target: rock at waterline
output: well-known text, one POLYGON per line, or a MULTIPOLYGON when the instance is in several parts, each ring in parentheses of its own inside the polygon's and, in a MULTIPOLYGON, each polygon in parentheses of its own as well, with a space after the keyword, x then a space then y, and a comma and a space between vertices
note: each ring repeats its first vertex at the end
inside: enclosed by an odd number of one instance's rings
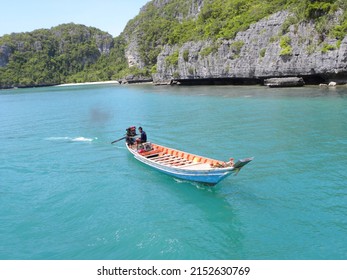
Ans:
POLYGON ((264 85, 271 87, 301 87, 305 85, 303 78, 299 77, 287 77, 283 78, 275 78, 265 79, 264 81, 264 85))

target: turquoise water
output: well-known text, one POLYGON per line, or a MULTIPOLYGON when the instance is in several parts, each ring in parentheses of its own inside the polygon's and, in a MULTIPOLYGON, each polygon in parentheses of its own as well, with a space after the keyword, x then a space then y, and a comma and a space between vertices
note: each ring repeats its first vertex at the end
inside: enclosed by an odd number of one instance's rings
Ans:
POLYGON ((0 259, 281 259, 347 259, 347 88, 325 89, 310 87, 295 89, 271 89, 263 87, 155 87, 148 85, 124 86, 109 85, 8 90, 0 91, 0 259), (237 176, 228 177, 213 189, 192 183, 177 180, 144 166, 129 155, 122 142, 112 145, 112 141, 123 136, 127 127, 132 125, 143 126, 151 141, 194 153, 224 160, 254 156, 255 160, 244 168, 237 176))

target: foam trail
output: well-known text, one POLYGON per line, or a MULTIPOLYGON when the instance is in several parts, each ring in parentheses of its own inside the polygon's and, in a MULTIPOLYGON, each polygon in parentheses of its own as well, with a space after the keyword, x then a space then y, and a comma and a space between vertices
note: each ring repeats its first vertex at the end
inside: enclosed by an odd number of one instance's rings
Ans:
POLYGON ((52 141, 65 141, 71 139, 68 137, 48 137, 46 138, 45 139, 45 140, 52 141))
POLYGON ((74 142, 91 142, 95 139, 90 138, 80 137, 75 137, 77 138, 72 138, 71 141, 74 142))
POLYGON ((196 182, 186 180, 182 180, 177 178, 173 178, 175 182, 176 181, 179 184, 187 183, 192 185, 198 189, 206 190, 210 190, 213 188, 206 186, 205 186, 196 182))
POLYGON ((93 138, 79 137, 47 137, 49 138, 45 138, 45 140, 52 141, 59 141, 76 142, 91 142, 98 139, 97 137, 93 138))

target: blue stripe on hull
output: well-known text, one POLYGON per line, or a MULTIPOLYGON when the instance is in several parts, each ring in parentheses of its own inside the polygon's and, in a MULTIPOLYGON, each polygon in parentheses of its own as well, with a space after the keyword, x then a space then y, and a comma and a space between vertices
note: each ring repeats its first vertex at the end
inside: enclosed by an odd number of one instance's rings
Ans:
POLYGON ((168 172, 167 171, 156 169, 164 173, 180 179, 202 183, 211 185, 215 185, 216 184, 228 176, 231 175, 231 172, 223 174, 217 175, 190 175, 186 174, 186 175, 168 172))

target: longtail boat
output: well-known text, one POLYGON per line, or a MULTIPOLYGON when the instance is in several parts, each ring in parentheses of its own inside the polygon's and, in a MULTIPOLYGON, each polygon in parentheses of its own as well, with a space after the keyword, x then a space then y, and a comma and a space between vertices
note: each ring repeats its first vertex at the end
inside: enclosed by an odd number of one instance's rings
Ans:
POLYGON ((235 162, 232 158, 227 162, 221 161, 185 152, 149 142, 138 144, 133 139, 136 133, 127 136, 126 146, 129 151, 137 160, 157 170, 179 179, 191 181, 213 186, 230 175, 232 174, 236 174, 247 164, 253 160, 253 158, 247 158, 241 159, 235 162))

